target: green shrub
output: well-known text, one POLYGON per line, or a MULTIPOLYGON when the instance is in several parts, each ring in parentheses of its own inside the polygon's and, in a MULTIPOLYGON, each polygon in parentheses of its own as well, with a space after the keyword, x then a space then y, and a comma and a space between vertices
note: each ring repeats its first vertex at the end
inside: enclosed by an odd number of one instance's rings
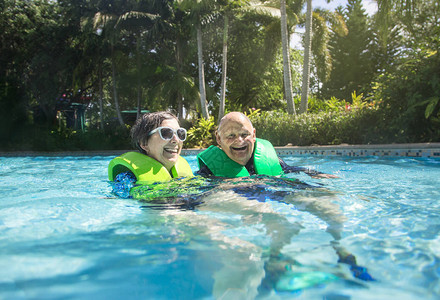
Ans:
MULTIPOLYGON (((345 100, 339 100, 339 99, 335 97, 331 97, 331 99, 325 100, 319 99, 312 95, 312 96, 309 97, 308 104, 308 112, 311 113, 327 112, 338 111, 344 111, 346 107, 347 103, 345 100)), ((300 104, 300 97, 297 97, 295 102, 296 104, 296 108, 299 108, 300 104)))
POLYGON ((208 147, 214 143, 215 139, 215 133, 216 127, 213 116, 208 119, 200 118, 193 127, 188 130, 188 137, 185 143, 185 148, 204 148, 208 147))
MULTIPOLYGON (((396 135, 391 129, 389 131, 383 115, 376 104, 362 101, 362 95, 353 94, 353 104, 349 107, 346 102, 335 99, 331 100, 332 106, 319 106, 328 108, 323 111, 293 116, 283 111, 262 111, 258 109, 251 109, 246 113, 256 129, 257 137, 269 140, 276 146, 293 145, 303 146, 316 144, 321 145, 328 145, 345 143, 352 144, 387 143, 393 142, 396 135)), ((205 148, 215 143, 215 131, 216 127, 212 118, 208 120, 200 119, 188 132, 188 140, 184 147, 192 147, 205 148)))
POLYGON ((266 139, 270 141, 275 145, 282 146, 289 144, 301 146, 317 144, 320 145, 326 145, 346 143, 353 144, 364 144, 380 142, 387 142, 387 130, 378 130, 382 126, 377 126, 380 121, 380 116, 377 112, 377 108, 373 107, 363 107, 355 110, 335 112, 321 112, 313 114, 290 115, 284 112, 274 111, 262 112, 257 116, 252 119, 258 137, 266 139))

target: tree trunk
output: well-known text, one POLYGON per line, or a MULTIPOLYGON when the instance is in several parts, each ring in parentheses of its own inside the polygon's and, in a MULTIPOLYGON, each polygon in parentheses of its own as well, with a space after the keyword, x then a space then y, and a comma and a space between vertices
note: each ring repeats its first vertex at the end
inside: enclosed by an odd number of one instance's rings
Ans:
POLYGON ((287 110, 289 114, 296 114, 294 101, 293 100, 292 87, 291 76, 290 59, 290 55, 289 51, 290 47, 287 29, 286 10, 286 0, 280 0, 281 24, 282 47, 283 51, 283 62, 284 92, 287 103, 287 110))
POLYGON ((177 81, 177 96, 178 116, 179 120, 183 120, 184 117, 183 112, 183 97, 179 87, 180 83, 181 69, 182 64, 181 45, 181 39, 178 37, 176 40, 176 53, 177 73, 177 77, 176 75, 177 81))
POLYGON ((103 94, 102 75, 102 61, 100 61, 98 67, 98 73, 99 91, 99 102, 100 120, 100 129, 103 130, 104 130, 104 126, 103 109, 103 94))
POLYGON ((112 76, 113 94, 114 98, 115 106, 116 111, 118 120, 120 125, 122 126, 126 125, 125 124, 122 117, 119 105, 118 97, 117 93, 116 82, 116 76, 115 63, 113 47, 112 45, 112 56, 111 60, 112 70, 112 76))
POLYGON ((139 50, 140 44, 140 34, 137 35, 136 44, 136 54, 137 74, 137 120, 141 115, 141 101, 142 97, 141 80, 141 63, 139 50))
POLYGON ((205 87, 204 72, 203 54, 202 43, 202 33, 201 26, 200 22, 197 26, 197 39, 198 57, 199 79, 199 85, 200 93, 201 109, 202 117, 206 119, 209 119, 209 113, 207 108, 206 93, 205 87))
POLYGON ((300 113, 306 113, 308 108, 308 101, 310 74, 310 60, 311 48, 312 26, 312 0, 307 0, 306 26, 305 38, 304 55, 304 59, 302 85, 301 96, 300 113))
POLYGON ((227 15, 225 15, 224 21, 223 44, 223 54, 222 71, 221 92, 221 96, 220 100, 219 109, 218 120, 222 120, 220 119, 224 116, 225 110, 225 104, 226 82, 227 66, 228 36, 228 27, 229 19, 227 15))

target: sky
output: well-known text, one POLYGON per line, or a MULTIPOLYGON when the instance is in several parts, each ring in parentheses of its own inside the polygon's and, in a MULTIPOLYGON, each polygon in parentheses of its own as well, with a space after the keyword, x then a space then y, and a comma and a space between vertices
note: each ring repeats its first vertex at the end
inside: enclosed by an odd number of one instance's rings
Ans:
MULTIPOLYGON (((346 7, 348 0, 333 0, 329 3, 326 2, 326 0, 312 0, 312 6, 314 9, 317 8, 332 10, 339 6, 346 7)), ((304 33, 304 28, 297 27, 296 31, 300 33, 301 34, 294 34, 291 37, 291 42, 290 44, 292 48, 299 49, 303 49, 301 42, 301 38, 300 35, 304 33)), ((363 7, 369 15, 373 15, 377 10, 377 4, 375 0, 362 0, 363 7)), ((303 9, 306 10, 306 4, 303 9)))
MULTIPOLYGON (((328 9, 333 11, 336 7, 341 6, 345 7, 348 1, 346 0, 333 0, 329 3, 326 2, 326 0, 313 0, 312 3, 313 8, 319 8, 317 7, 328 9)), ((362 0, 362 3, 367 13, 371 15, 374 14, 377 10, 377 5, 376 1, 372 0, 362 0)))

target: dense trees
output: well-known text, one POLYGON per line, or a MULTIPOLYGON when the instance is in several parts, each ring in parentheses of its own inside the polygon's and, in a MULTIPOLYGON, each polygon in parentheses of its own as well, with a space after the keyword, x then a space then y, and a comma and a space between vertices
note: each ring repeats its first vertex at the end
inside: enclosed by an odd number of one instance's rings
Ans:
POLYGON ((347 35, 340 35, 334 32, 330 39, 329 45, 331 49, 332 63, 332 70, 329 79, 324 83, 321 91, 324 97, 328 98, 332 96, 342 99, 351 100, 351 92, 364 93, 372 92, 370 85, 376 73, 376 63, 372 49, 373 41, 372 35, 369 29, 368 17, 362 6, 361 0, 348 0, 348 4, 345 9, 339 8, 338 11, 344 18, 348 31, 347 35))
POLYGON ((388 58, 391 64, 385 65, 377 80, 374 98, 383 102, 385 118, 390 121, 388 126, 395 129, 397 133, 395 139, 397 141, 408 141, 408 136, 415 137, 420 141, 440 141, 440 135, 440 20, 440 4, 437 0, 415 1, 409 0, 405 1, 378 1, 388 10, 390 23, 384 23, 378 19, 382 32, 382 42, 383 48, 388 49, 391 42, 399 46, 399 54, 388 58))
MULTIPOLYGON (((304 0, 280 1, 258 1, 224 0, 184 1, 130 0, 125 1, 91 0, 5 0, 0 3, 0 141, 20 140, 20 135, 12 133, 43 127, 51 130, 58 128, 67 104, 76 103, 86 108, 89 128, 104 128, 105 123, 111 125, 128 123, 121 111, 146 109, 151 110, 174 109, 181 119, 192 121, 200 117, 223 115, 225 109, 246 111, 251 107, 266 110, 292 110, 292 105, 288 106, 284 79, 281 24, 285 22, 289 33, 306 20, 300 12, 306 9, 304 0), (286 3, 287 19, 280 23, 280 4, 286 3), (258 6, 267 8, 268 13, 257 12, 254 8, 258 6)), ((414 127, 413 135, 425 140, 437 139, 439 117, 439 64, 440 8, 437 0, 411 1, 377 1, 380 7, 377 15, 367 17, 360 0, 348 0, 348 5, 337 9, 333 14, 323 11, 314 11, 311 64, 311 82, 313 97, 321 97, 323 102, 332 97, 351 101, 352 92, 363 93, 365 101, 375 101, 383 103, 383 116, 394 120, 389 125, 398 128, 404 121, 414 127)), ((301 52, 291 50, 289 54, 293 94, 306 94, 307 88, 301 90, 300 69, 303 59, 301 52)))

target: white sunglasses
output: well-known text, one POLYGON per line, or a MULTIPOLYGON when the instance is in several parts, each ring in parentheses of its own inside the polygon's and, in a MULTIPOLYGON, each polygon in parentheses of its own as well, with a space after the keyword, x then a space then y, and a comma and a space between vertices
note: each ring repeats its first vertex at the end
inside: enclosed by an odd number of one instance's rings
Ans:
POLYGON ((159 132, 159 134, 162 139, 167 141, 172 139, 174 134, 175 134, 180 141, 185 141, 187 137, 187 132, 185 128, 181 128, 175 129, 168 127, 158 127, 150 132, 148 135, 149 136, 153 135, 154 133, 159 132))

